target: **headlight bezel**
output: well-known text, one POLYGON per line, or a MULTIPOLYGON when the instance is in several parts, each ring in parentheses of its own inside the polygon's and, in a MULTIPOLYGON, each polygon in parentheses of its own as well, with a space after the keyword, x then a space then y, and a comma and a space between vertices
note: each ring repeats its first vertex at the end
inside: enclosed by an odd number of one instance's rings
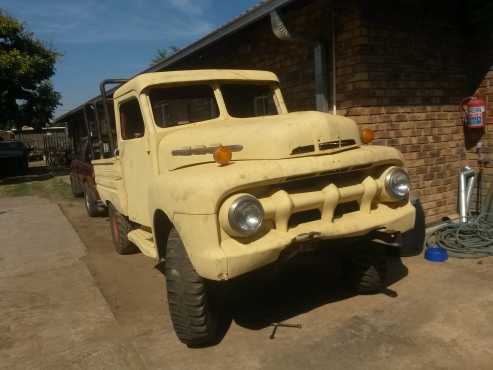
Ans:
POLYGON ((410 184, 410 180, 409 176, 407 172, 404 168, 400 167, 392 167, 386 171, 384 175, 384 182, 385 192, 388 197, 394 201, 400 202, 405 201, 409 199, 411 187, 410 184), (407 192, 404 194, 399 194, 392 183, 393 179, 398 175, 404 175, 407 180, 407 192))
POLYGON ((258 234, 264 224, 265 218, 265 212, 261 203, 255 196, 247 193, 243 193, 232 197, 223 203, 221 210, 223 217, 221 217, 223 229, 232 237, 246 238, 254 236, 258 234), (256 205, 255 206, 260 212, 259 220, 256 227, 253 229, 246 229, 241 226, 241 221, 238 221, 236 211, 246 202, 256 205))

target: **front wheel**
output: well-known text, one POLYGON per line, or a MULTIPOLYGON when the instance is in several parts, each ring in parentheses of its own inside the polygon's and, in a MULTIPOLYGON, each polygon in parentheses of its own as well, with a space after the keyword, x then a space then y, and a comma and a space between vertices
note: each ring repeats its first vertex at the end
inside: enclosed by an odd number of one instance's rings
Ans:
POLYGON ((370 243, 369 245, 359 245, 350 255, 346 257, 346 266, 349 279, 353 288, 360 294, 373 294, 380 293, 385 287, 387 276, 387 258, 385 248, 370 243))
POLYGON ((411 201, 416 210, 415 224, 413 228, 402 235, 403 244, 399 251, 401 257, 411 257, 420 255, 423 251, 425 242, 426 234, 426 228, 425 213, 421 203, 419 199, 411 201))
POLYGON ((221 325, 220 321, 221 317, 218 293, 212 283, 205 280, 197 274, 190 261, 188 255, 177 231, 173 228, 169 234, 166 252, 165 273, 167 285, 167 292, 170 315, 176 333, 180 341, 190 347, 197 347, 215 344, 218 339, 221 325))

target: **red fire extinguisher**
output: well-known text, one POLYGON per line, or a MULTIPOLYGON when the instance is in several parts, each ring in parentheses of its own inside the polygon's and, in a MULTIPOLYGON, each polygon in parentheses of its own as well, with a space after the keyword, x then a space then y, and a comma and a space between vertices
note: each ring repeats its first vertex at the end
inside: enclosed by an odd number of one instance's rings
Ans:
POLYGON ((471 129, 478 128, 483 128, 485 125, 486 117, 486 106, 485 102, 481 99, 474 96, 465 99, 462 103, 462 107, 464 111, 464 120, 466 127, 471 129))

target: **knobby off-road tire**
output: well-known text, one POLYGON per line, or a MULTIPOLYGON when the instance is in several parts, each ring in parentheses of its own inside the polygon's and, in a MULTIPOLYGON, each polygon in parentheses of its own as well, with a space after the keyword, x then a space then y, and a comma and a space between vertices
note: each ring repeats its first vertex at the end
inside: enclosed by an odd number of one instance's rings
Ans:
POLYGON ((103 212, 101 208, 97 205, 97 203, 88 187, 86 185, 84 193, 84 201, 86 210, 89 217, 96 217, 101 216, 103 212))
POLYGON ((80 186, 76 183, 74 181, 71 175, 70 178, 70 182, 72 195, 77 198, 81 197, 85 194, 84 193, 80 188, 80 186))
POLYGON ((167 292, 170 316, 176 333, 180 341, 190 347, 200 347, 215 344, 218 338, 221 326, 220 322, 221 314, 217 292, 212 284, 198 275, 190 261, 184 246, 176 230, 173 227, 169 234, 166 252, 165 273, 167 285, 167 292))
POLYGON ((420 255, 423 251, 425 242, 426 234, 426 227, 425 214, 421 203, 419 199, 414 199, 412 203, 416 210, 416 216, 414 228, 402 234, 402 246, 399 250, 399 255, 402 257, 411 257, 420 255))
POLYGON ((108 209, 113 242, 117 253, 123 255, 133 254, 139 251, 137 247, 133 243, 129 241, 127 236, 129 232, 133 229, 131 222, 125 217, 118 212, 112 205, 109 205, 108 209))
POLYGON ((366 245, 362 246, 359 246, 349 257, 347 265, 349 269, 349 274, 352 285, 356 292, 360 294, 373 294, 380 293, 385 287, 387 276, 387 257, 384 247, 373 245, 366 245))

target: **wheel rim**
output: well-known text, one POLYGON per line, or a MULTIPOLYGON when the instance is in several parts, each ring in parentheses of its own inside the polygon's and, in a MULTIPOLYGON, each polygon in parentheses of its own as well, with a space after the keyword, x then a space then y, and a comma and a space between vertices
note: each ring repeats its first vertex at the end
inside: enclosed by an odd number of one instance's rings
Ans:
POLYGON ((87 192, 85 192, 85 201, 87 209, 90 209, 91 208, 90 203, 89 197, 87 192))

